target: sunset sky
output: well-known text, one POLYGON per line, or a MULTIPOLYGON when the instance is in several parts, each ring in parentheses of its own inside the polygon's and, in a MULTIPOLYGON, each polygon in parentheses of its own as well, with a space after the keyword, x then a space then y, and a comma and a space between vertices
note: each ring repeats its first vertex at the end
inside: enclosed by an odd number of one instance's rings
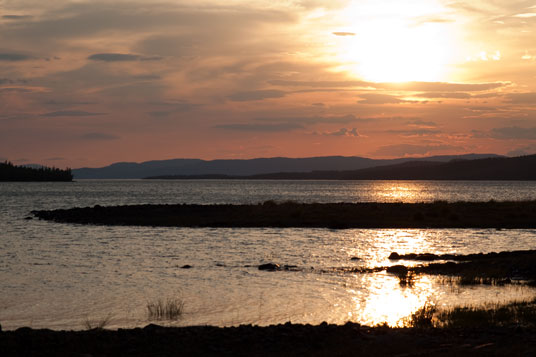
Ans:
POLYGON ((99 167, 115 162, 178 158, 215 158, 300 157, 340 155, 378 158, 473 153, 494 153, 513 156, 536 153, 536 1, 499 0, 407 0, 186 0, 109 0, 0 0, 0 159, 22 164, 38 163, 60 167, 99 167))

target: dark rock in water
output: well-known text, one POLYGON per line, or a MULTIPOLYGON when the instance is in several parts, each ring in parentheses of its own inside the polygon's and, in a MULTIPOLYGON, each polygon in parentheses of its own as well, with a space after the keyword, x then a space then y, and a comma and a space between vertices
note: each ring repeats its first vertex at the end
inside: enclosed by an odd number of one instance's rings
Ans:
POLYGON ((225 267, 225 264, 221 263, 216 263, 216 266, 221 267, 225 267))
POLYGON ((394 274, 398 276, 404 276, 408 274, 408 269, 406 266, 400 265, 396 265, 394 266, 389 267, 385 270, 389 273, 394 274))
POLYGON ((284 265, 283 268, 283 270, 290 271, 296 271, 301 270, 297 267, 299 266, 293 265, 284 265))
POLYGON ((26 217, 23 219, 27 220, 31 220, 34 218, 32 217, 26 217))
POLYGON ((262 264, 258 266, 258 269, 261 270, 271 271, 275 271, 280 269, 280 265, 279 264, 271 263, 265 263, 267 264, 262 264))
POLYGON ((188 269, 192 268, 192 266, 187 264, 185 265, 184 265, 180 268, 183 269, 188 269))
POLYGON ((393 260, 397 260, 401 259, 400 255, 396 252, 392 252, 389 256, 388 259, 393 260))
POLYGON ((353 261, 357 261, 361 260, 361 258, 354 256, 355 257, 351 257, 350 260, 353 261))

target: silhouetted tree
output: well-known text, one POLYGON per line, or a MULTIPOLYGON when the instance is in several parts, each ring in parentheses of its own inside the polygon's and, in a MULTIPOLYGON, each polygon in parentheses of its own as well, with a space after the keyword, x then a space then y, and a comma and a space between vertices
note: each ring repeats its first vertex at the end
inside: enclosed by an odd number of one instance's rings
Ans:
POLYGON ((34 168, 22 166, 17 166, 6 160, 4 163, 0 163, 0 181, 72 181, 73 177, 70 167, 64 170, 53 167, 46 167, 34 168))

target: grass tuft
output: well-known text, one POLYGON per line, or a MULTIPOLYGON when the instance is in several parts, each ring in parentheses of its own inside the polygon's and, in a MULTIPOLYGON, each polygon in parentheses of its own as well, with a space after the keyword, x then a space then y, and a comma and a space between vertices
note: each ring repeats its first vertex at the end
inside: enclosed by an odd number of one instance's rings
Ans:
POLYGON ((103 318, 96 320, 92 321, 87 317, 84 323, 84 327, 88 330, 92 330, 97 329, 95 330, 100 330, 104 329, 110 322, 113 315, 109 314, 103 318))
POLYGON ((156 320, 177 320, 181 318, 183 314, 184 310, 184 303, 182 299, 178 298, 169 298, 165 300, 161 299, 151 302, 147 302, 147 310, 149 319, 156 320))
POLYGON ((408 327, 419 328, 430 328, 434 327, 434 317, 437 312, 436 306, 432 303, 426 302, 423 307, 411 314, 408 318, 404 319, 403 324, 408 327))

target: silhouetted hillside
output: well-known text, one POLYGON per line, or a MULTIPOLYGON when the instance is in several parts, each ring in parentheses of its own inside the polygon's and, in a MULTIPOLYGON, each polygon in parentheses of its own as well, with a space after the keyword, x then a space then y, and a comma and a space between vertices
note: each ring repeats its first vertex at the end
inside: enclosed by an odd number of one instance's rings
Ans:
POLYGON ((129 179, 159 176, 221 175, 240 176, 247 176, 274 173, 297 172, 354 170, 384 165, 389 165, 416 160, 422 160, 446 162, 456 158, 471 159, 486 157, 497 157, 497 155, 489 154, 470 154, 458 156, 437 156, 425 158, 404 158, 385 160, 379 160, 360 157, 344 157, 340 156, 299 158, 263 158, 244 160, 214 160, 208 161, 197 159, 180 159, 153 161, 138 163, 117 163, 101 168, 82 168, 73 170, 74 177, 78 179, 101 178, 129 179))
POLYGON ((37 168, 33 167, 15 166, 11 162, 0 163, 0 181, 72 181, 73 177, 70 169, 63 170, 56 168, 41 167, 37 168))
POLYGON ((448 162, 426 161, 409 161, 398 164, 373 167, 357 170, 335 171, 289 172, 285 172, 245 176, 224 176, 212 177, 208 175, 153 177, 163 179, 208 179, 212 178, 225 179, 263 179, 320 180, 450 180, 536 180, 536 155, 511 158, 498 157, 472 160, 454 159, 448 162))

